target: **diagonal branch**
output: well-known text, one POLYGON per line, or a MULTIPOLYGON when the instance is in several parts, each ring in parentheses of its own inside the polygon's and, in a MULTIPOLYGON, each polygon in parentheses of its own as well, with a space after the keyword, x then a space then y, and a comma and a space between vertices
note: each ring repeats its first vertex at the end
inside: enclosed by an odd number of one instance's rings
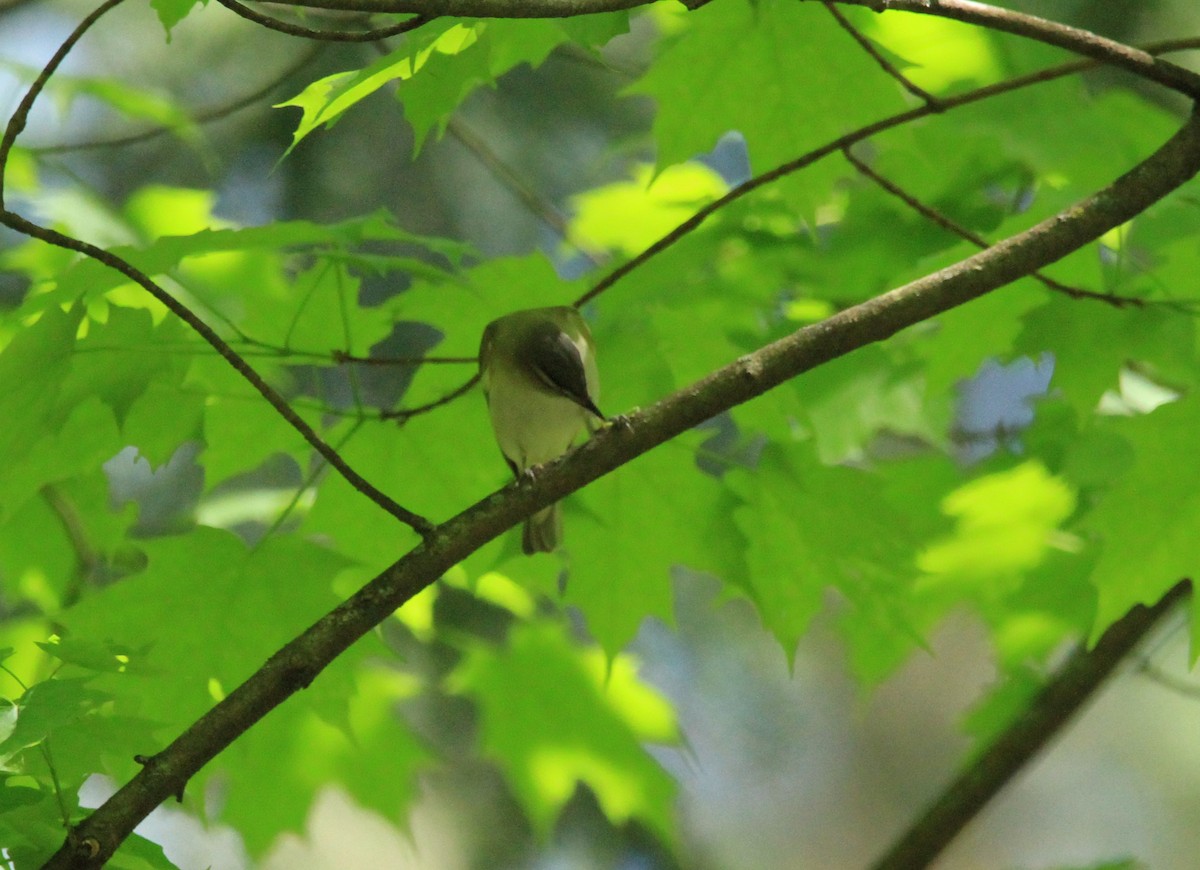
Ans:
POLYGON ((10 119, 0 140, 0 222, 23 234, 62 248, 83 254, 123 274, 142 287, 205 340, 323 457, 346 478, 353 487, 423 536, 431 533, 432 523, 402 507, 351 468, 255 369, 194 312, 131 263, 99 247, 37 224, 6 208, 4 204, 4 181, 9 155, 17 137, 24 128, 33 107, 46 84, 78 41, 104 14, 117 6, 123 0, 105 0, 102 4, 80 22, 64 41, 33 82, 10 119))
POLYGON ((838 8, 834 0, 822 0, 824 6, 835 21, 885 73, 896 81, 911 94, 936 109, 939 101, 937 97, 909 80, 899 69, 880 53, 876 47, 852 24, 838 8))
MULTIPOLYGON (((835 0, 840 3, 865 7, 878 12, 897 10, 949 18, 1041 41, 1128 71, 1194 98, 1200 97, 1200 75, 1141 50, 1087 31, 1035 16, 969 0, 835 0)), ((406 13, 440 17, 495 18, 561 18, 633 9, 648 4, 652 0, 271 0, 276 4, 314 8, 373 13, 406 13)), ((689 9, 699 8, 704 3, 689 3, 689 9)))
MULTIPOLYGON (((785 176, 801 170, 838 151, 845 151, 854 145, 882 132, 898 127, 929 115, 946 111, 1100 66, 1101 60, 1079 60, 1013 78, 939 100, 874 122, 844 135, 733 188, 724 195, 698 210, 686 220, 638 254, 610 272, 574 303, 578 307, 602 294, 624 277, 698 228, 712 215, 739 199, 785 176)), ((1200 40, 1173 40, 1149 46, 1144 52, 1151 55, 1199 47, 1200 40)))
POLYGON ((632 9, 648 4, 654 0, 270 0, 273 4, 332 10, 368 13, 399 13, 422 14, 431 17, 501 18, 523 19, 534 18, 564 18, 632 9))
POLYGON ((1153 606, 1137 606, 1105 631, 1092 649, 1078 648, 1031 702, 1027 709, 976 758, 930 805, 918 819, 873 866, 874 870, 902 870, 928 866, 995 795, 1051 740, 1088 701, 1138 643, 1191 592, 1192 582, 1186 578, 1175 585, 1153 606))
POLYGON ((647 409, 629 415, 627 425, 609 428, 567 457, 542 471, 533 486, 511 486, 486 498, 437 528, 435 533, 274 655, 255 673, 145 765, 137 775, 75 829, 46 866, 52 870, 99 867, 152 809, 179 790, 192 775, 268 712, 311 681, 342 652, 460 560, 528 516, 719 413, 762 394, 808 370, 983 295, 1056 260, 1132 218, 1200 172, 1200 121, 1195 114, 1156 152, 1100 192, 1029 229, 963 261, 800 330, 735 361, 647 409))
POLYGON ((373 42, 408 32, 422 26, 432 20, 432 16, 418 15, 396 24, 362 31, 348 31, 311 28, 281 20, 261 13, 236 0, 217 0, 225 7, 239 16, 268 29, 294 36, 318 41, 358 43, 373 42))
MULTIPOLYGON (((860 174, 919 214, 948 232, 970 242, 980 249, 986 249, 991 244, 985 238, 963 226, 936 209, 921 201, 890 179, 883 176, 854 154, 849 147, 842 150, 845 158, 860 174)), ((1074 299, 1086 299, 1104 303, 1117 308, 1143 308, 1155 304, 1190 314, 1194 313, 1193 306, 1177 300, 1149 300, 1138 297, 1129 297, 1093 291, 1061 283, 1039 270, 1030 273, 1030 277, 1036 280, 1048 289, 1074 299)))
POLYGON ((1154 56, 1145 51, 1082 29, 1032 15, 968 0, 848 0, 837 0, 843 4, 862 6, 881 12, 896 10, 948 18, 1044 42, 1128 71, 1194 98, 1200 97, 1200 74, 1154 56))
MULTIPOLYGON (((199 125, 208 124, 228 117, 257 103, 317 58, 326 46, 316 43, 272 79, 254 90, 223 105, 196 112, 191 119, 192 123, 199 125)), ((25 146, 27 151, 40 155, 57 154, 106 148, 116 148, 152 140, 170 133, 175 129, 170 126, 160 125, 132 133, 105 138, 40 146, 25 146)))

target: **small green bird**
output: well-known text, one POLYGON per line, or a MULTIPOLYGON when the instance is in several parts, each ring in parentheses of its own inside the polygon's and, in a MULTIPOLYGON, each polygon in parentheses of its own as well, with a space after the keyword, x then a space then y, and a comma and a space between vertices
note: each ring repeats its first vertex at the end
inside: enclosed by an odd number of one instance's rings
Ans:
MULTIPOLYGON (((606 419, 597 406, 599 383, 592 338, 583 317, 574 308, 565 306, 520 310, 490 322, 484 330, 479 356, 482 383, 496 440, 515 476, 532 475, 537 467, 566 454, 584 427, 590 430, 606 419)), ((562 538, 561 504, 555 504, 529 517, 523 529, 522 547, 525 554, 555 551, 562 538)))

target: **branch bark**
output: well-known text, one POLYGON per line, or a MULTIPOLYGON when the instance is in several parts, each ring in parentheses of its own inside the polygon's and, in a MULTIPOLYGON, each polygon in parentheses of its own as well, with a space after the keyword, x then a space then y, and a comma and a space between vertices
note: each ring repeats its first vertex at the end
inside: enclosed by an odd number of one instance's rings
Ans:
POLYGON ((1153 56, 1144 51, 1085 30, 1035 16, 970 0, 837 0, 842 3, 867 7, 879 12, 894 10, 933 15, 969 23, 1047 43, 1124 69, 1194 98, 1200 97, 1200 74, 1153 56))
POLYGON ((535 512, 720 412, 747 401, 808 370, 987 293, 1060 258, 1132 218, 1200 172, 1200 122, 1195 114, 1155 153, 1100 192, 1024 232, 952 266, 800 330, 735 361, 646 410, 631 414, 628 425, 609 428, 572 454, 544 471, 533 486, 508 486, 438 527, 425 541, 272 656, 254 674, 145 765, 142 771, 77 827, 45 867, 56 870, 100 867, 151 809, 180 790, 194 773, 283 700, 310 683, 324 667, 401 605, 479 547, 535 512))
POLYGON ((1059 733, 1133 649, 1191 590, 1191 580, 1181 580, 1153 606, 1138 606, 1107 629, 1092 649, 1079 648, 1035 697, 1027 709, 931 803, 929 807, 874 866, 874 870, 904 870, 927 867, 1013 776, 1059 733))

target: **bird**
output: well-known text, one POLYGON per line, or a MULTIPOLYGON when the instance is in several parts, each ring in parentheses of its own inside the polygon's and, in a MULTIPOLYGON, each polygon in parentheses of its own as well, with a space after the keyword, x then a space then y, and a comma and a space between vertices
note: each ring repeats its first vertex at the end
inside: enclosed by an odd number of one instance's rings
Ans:
MULTIPOLYGON (((580 433, 586 428, 591 432, 607 419, 598 407, 599 379, 592 337, 584 319, 574 307, 560 306, 520 310, 495 319, 484 328, 479 354, 480 376, 495 438, 508 465, 518 479, 533 479, 539 467, 569 452, 580 433)), ((532 515, 523 527, 522 550, 527 555, 552 552, 560 545, 563 536, 561 506, 558 502, 532 515)))

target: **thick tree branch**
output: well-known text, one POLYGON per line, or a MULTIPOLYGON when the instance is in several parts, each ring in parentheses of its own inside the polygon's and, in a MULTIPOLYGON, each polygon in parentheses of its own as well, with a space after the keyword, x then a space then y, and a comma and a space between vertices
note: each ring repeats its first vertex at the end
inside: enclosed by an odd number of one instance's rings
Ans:
POLYGON ((1031 702, 1027 709, 1002 733, 935 800, 909 830, 905 832, 874 866, 875 870, 909 870, 928 866, 995 795, 1051 740, 1088 701, 1137 644, 1191 591, 1191 580, 1181 580, 1152 606, 1138 606, 1107 629, 1092 649, 1078 648, 1031 702))
POLYGON ((739 359, 643 411, 630 414, 628 425, 608 428, 578 450, 543 471, 532 486, 513 485, 481 501, 437 528, 433 535, 297 637, 154 758, 136 776, 75 829, 46 866, 52 870, 99 867, 152 809, 179 790, 200 768, 276 706, 312 681, 329 663, 398 608, 479 547, 535 512, 719 413, 762 394, 808 370, 987 293, 1060 258, 1132 218, 1200 172, 1200 121, 1194 116, 1156 152, 1105 189, 1032 228, 950 267, 832 316, 739 359))

